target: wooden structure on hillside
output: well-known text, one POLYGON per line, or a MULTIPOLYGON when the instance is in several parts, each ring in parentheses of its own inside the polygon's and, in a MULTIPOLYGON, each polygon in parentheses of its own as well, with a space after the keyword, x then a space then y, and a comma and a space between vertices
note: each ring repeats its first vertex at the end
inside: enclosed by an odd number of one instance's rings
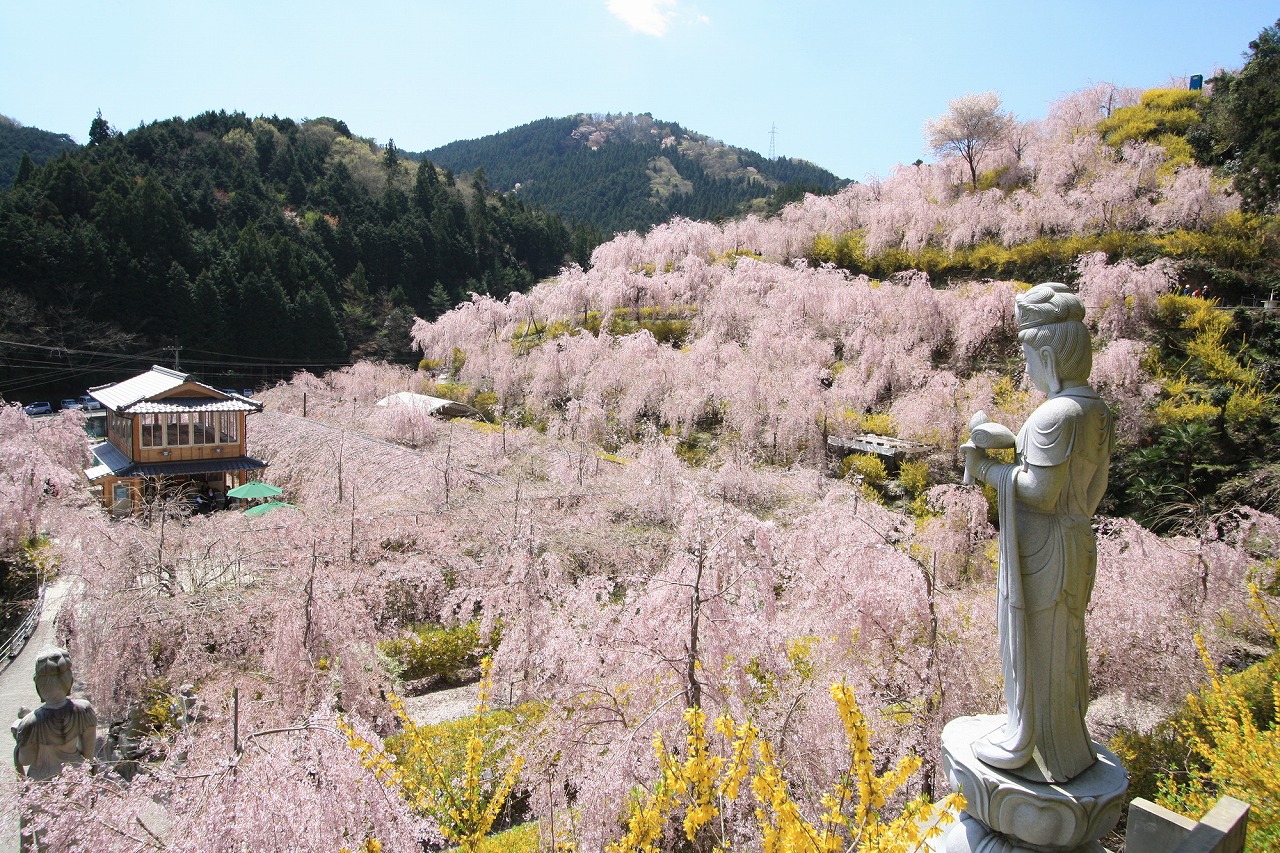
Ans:
POLYGON ((245 455, 246 416, 262 410, 262 404, 248 397, 214 388, 178 371, 156 366, 147 372, 121 382, 89 389, 89 395, 101 403, 107 414, 107 440, 90 449, 98 463, 84 472, 90 483, 101 488, 102 505, 117 515, 135 511, 140 505, 165 495, 194 502, 198 498, 214 506, 225 504, 226 491, 246 481, 250 472, 267 467, 266 463, 245 455))
POLYGON ((834 436, 827 436, 827 451, 830 458, 841 459, 850 454, 857 452, 873 454, 882 458, 888 466, 892 469, 906 459, 926 453, 933 449, 928 445, 887 436, 865 433, 846 438, 834 436))

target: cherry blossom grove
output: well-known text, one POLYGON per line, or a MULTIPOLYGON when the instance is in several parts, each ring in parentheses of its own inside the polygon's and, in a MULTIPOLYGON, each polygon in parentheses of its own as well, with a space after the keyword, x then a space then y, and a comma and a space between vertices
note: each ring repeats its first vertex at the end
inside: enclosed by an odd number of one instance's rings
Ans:
MULTIPOLYGON (((524 760, 519 786, 523 817, 590 850, 616 838, 630 793, 656 778, 655 734, 673 744, 689 707, 751 720, 776 751, 797 802, 812 812, 842 771, 842 725, 826 694, 833 683, 849 685, 872 723, 874 753, 888 763, 911 753, 923 761, 909 793, 945 794, 938 733, 948 718, 994 711, 1002 702, 994 607, 992 511, 980 487, 962 485, 960 448, 975 410, 1015 427, 1039 401, 1022 377, 1011 304, 1024 281, 936 281, 911 269, 878 280, 804 258, 819 237, 858 234, 866 253, 959 247, 1119 229, 1203 229, 1236 208, 1235 201, 1197 166, 1166 167, 1164 150, 1145 142, 1112 149, 1092 129, 1099 108, 1136 103, 1137 92, 1096 86, 1062 100, 1044 122, 1018 127, 984 167, 1010 183, 967 193, 955 162, 902 167, 891 177, 792 205, 773 218, 713 224, 680 219, 600 245, 591 262, 501 300, 478 295, 411 333, 424 362, 416 368, 365 362, 320 376, 302 373, 263 392, 245 437, 292 506, 255 518, 236 511, 193 516, 159 502, 146 517, 109 519, 81 495, 82 442, 75 419, 35 423, 15 407, 0 408, 0 535, 6 548, 39 535, 73 590, 56 626, 107 729, 138 747, 128 760, 24 792, 30 816, 66 849, 327 850, 443 849, 441 830, 362 764, 339 725, 378 745, 401 727, 388 696, 401 688, 378 645, 421 627, 473 625, 492 648, 494 702, 538 705, 537 723, 512 737, 524 760), (898 468, 879 486, 829 456, 828 440, 877 430, 914 443, 916 486, 898 468), (381 401, 401 391, 466 398, 486 419, 446 419, 381 401)), ((1204 679, 1194 637, 1223 660, 1262 635, 1245 584, 1265 570, 1280 519, 1242 506, 1165 538, 1128 519, 1099 518, 1097 584, 1087 624, 1096 731, 1151 725, 1204 679)), ((1086 253, 1069 269, 1095 332, 1094 382, 1120 415, 1120 441, 1137 441, 1158 388, 1145 365, 1160 296, 1179 283, 1175 263, 1116 261, 1086 253)))

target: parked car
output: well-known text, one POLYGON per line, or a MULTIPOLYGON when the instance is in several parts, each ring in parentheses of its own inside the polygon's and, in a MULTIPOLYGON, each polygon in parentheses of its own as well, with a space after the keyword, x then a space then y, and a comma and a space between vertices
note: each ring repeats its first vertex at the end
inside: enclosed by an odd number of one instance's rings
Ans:
POLYGON ((103 408, 100 402, 88 395, 83 395, 78 398, 78 400, 82 408, 89 411, 98 411, 103 408))
POLYGON ((51 404, 47 401, 43 402, 34 402, 24 405, 23 409, 26 414, 30 416, 46 414, 51 414, 53 410, 51 404))
POLYGON ((81 410, 84 408, 76 399, 70 398, 61 400, 59 407, 62 411, 72 410, 81 410))

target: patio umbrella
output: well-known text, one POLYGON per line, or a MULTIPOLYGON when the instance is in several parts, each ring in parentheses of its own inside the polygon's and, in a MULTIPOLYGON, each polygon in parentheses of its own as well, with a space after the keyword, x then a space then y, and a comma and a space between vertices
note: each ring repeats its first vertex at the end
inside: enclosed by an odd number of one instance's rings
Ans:
POLYGON ((253 481, 231 489, 227 493, 228 497, 249 499, 256 498, 273 497, 282 494, 282 489, 260 481, 253 481))
POLYGON ((280 501, 272 501, 254 506, 244 511, 245 516, 259 516, 280 508, 296 508, 293 504, 280 501))

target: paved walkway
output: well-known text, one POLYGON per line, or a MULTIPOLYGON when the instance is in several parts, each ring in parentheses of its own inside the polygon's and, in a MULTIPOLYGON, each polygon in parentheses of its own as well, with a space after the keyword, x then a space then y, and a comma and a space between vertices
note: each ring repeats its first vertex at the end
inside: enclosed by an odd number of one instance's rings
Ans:
MULTIPOLYGON (((71 586, 67 580, 59 580, 48 588, 43 611, 36 629, 20 654, 12 660, 0 666, 0 723, 5 724, 0 731, 0 785, 4 786, 4 801, 11 800, 10 794, 15 793, 19 778, 12 767, 12 741, 7 731, 7 724, 15 721, 19 707, 35 708, 40 703, 33 680, 36 657, 43 648, 54 643, 53 623, 71 586)), ((457 688, 405 699, 406 709, 413 720, 421 724, 432 724, 460 718, 474 712, 478 694, 478 683, 457 688)), ((18 815, 10 809, 0 809, 0 853, 19 853, 18 815)))
MULTIPOLYGON (((0 721, 4 724, 0 736, 0 784, 5 786, 5 800, 17 788, 18 776, 12 766, 12 740, 7 728, 16 718, 20 707, 36 708, 40 703, 33 681, 36 658, 40 650, 54 642, 53 622, 70 587, 70 582, 60 579, 47 589, 44 608, 36 629, 20 654, 0 667, 0 721)), ((0 816, 0 853, 18 853, 18 815, 6 809, 0 816)))

